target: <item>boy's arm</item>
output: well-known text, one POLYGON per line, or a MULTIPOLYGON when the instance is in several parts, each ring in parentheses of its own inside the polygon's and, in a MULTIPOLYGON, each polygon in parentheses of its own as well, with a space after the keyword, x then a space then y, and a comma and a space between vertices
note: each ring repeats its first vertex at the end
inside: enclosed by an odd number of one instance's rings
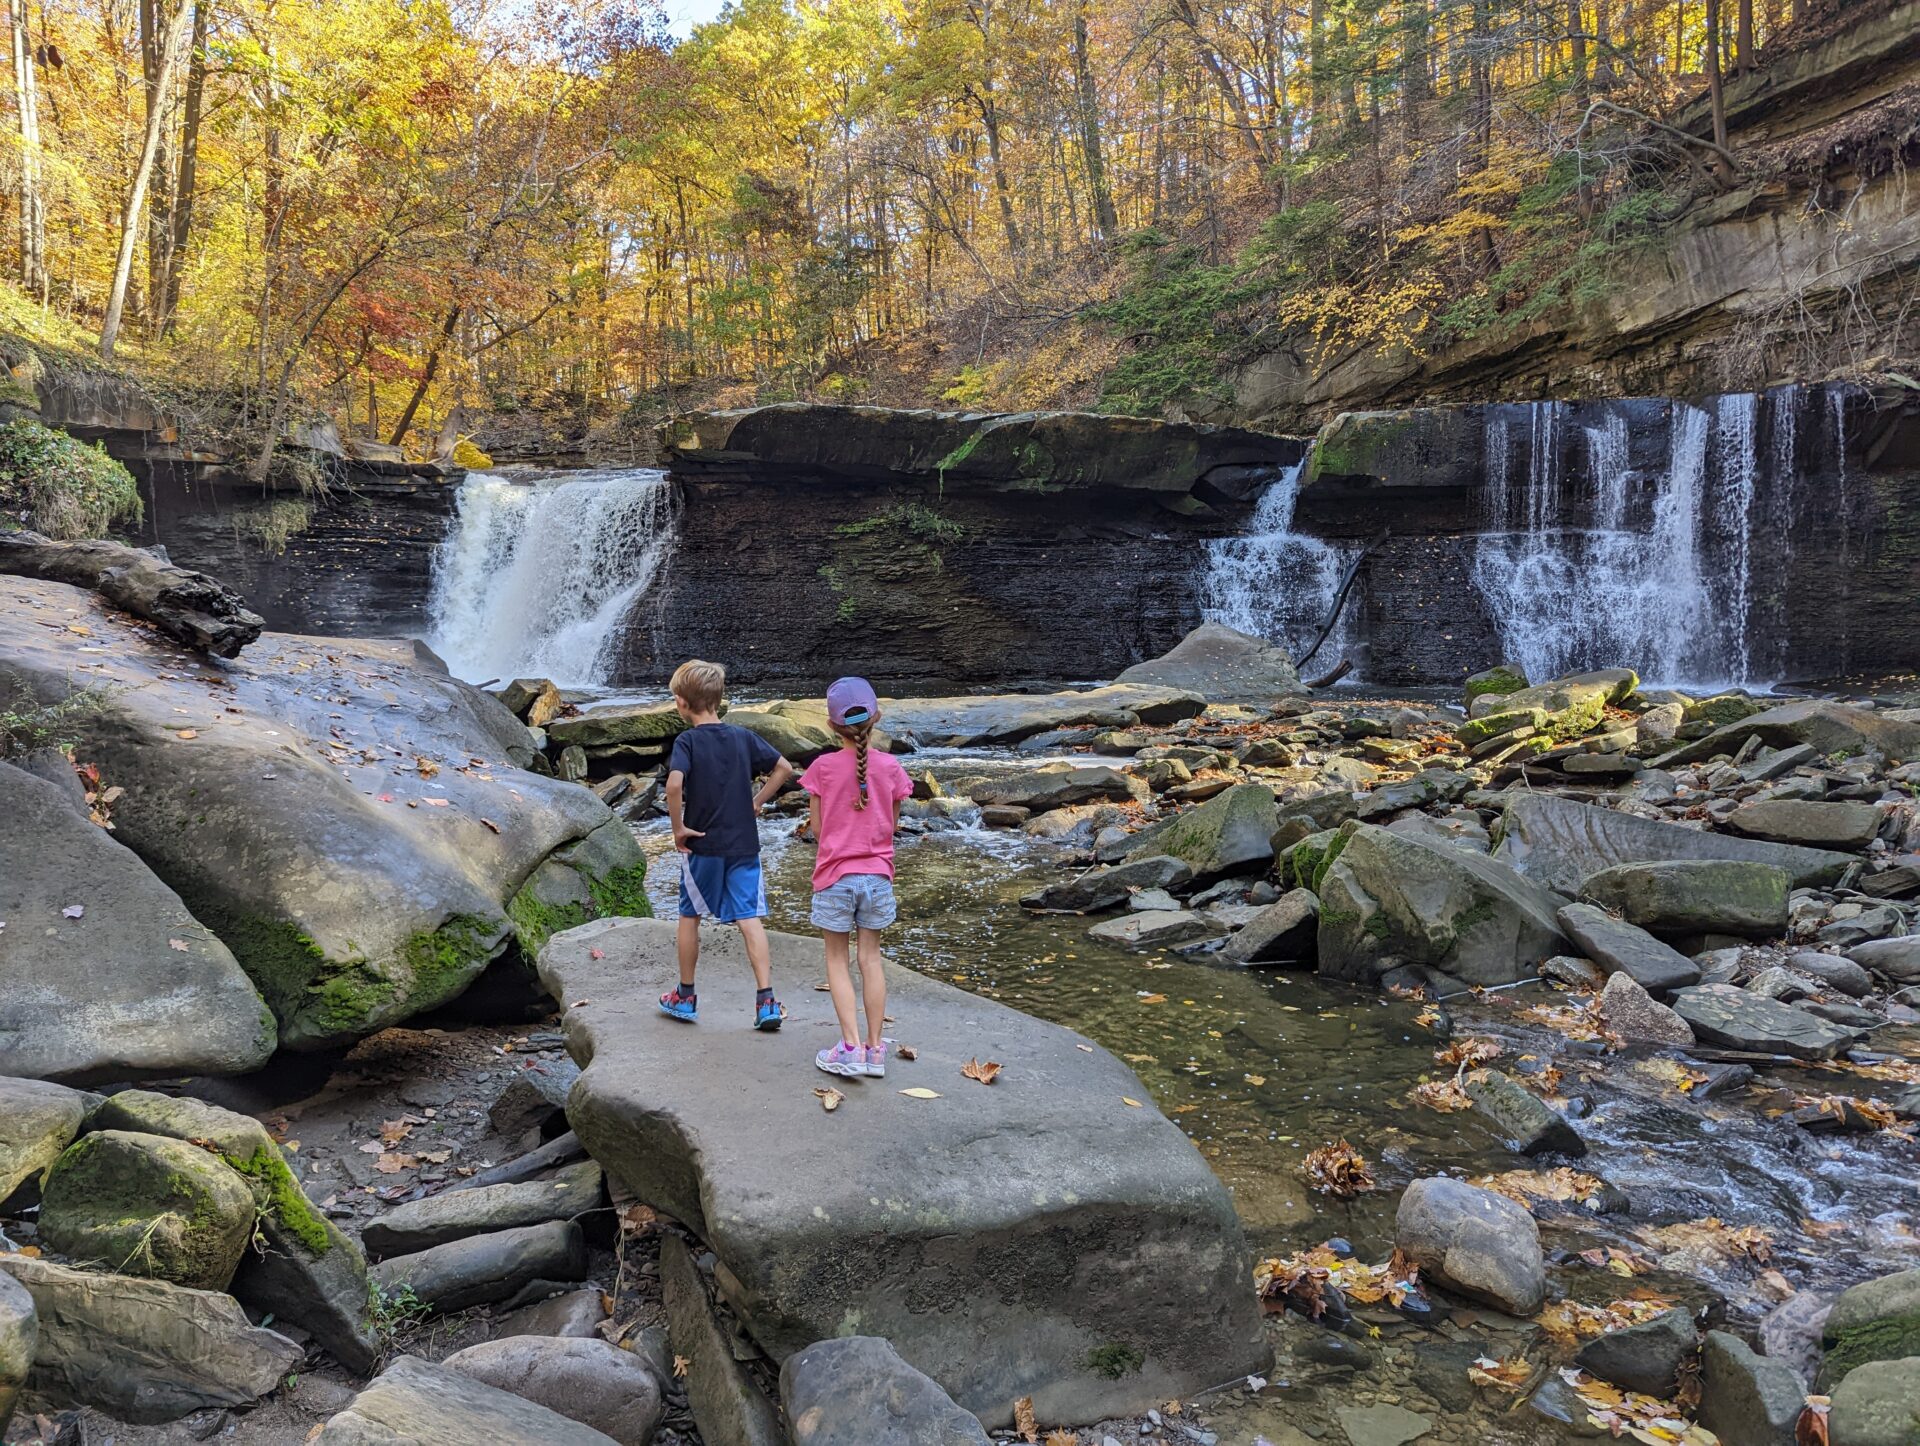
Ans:
POLYGON ((756 814, 781 790, 794 775, 793 765, 782 755, 768 775, 766 781, 753 797, 753 806, 756 814))
POLYGON ((684 773, 678 769, 668 773, 665 794, 665 800, 675 848, 684 853, 688 851, 688 843, 690 839, 704 836, 703 832, 686 828, 683 819, 683 795, 684 773))

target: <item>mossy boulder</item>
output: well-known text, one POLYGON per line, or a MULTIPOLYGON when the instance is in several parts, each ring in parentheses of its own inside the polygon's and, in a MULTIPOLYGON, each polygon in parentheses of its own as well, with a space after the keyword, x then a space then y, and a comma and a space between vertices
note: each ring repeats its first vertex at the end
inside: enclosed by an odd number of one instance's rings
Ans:
POLYGON ((1546 726, 1549 714, 1542 708, 1501 707, 1498 711, 1486 712, 1459 725, 1455 730, 1456 737, 1462 746, 1470 749, 1527 728, 1537 733, 1546 726))
POLYGON ((671 702, 663 704, 630 705, 594 709, 568 718, 553 718, 545 724, 550 744, 555 750, 570 745, 593 747, 652 742, 666 744, 689 726, 671 702))
POLYGON ((1469 676, 1464 683, 1464 698, 1469 705, 1482 696, 1491 695, 1508 695, 1522 690, 1530 686, 1524 671, 1518 664, 1503 663, 1469 676))
POLYGON ((1566 942, 1554 918, 1555 898, 1503 865, 1461 849, 1431 844, 1372 825, 1345 823, 1316 864, 1319 897, 1318 970, 1329 977, 1370 985, 1401 966, 1418 966, 1468 985, 1496 985, 1533 977, 1538 962, 1564 950, 1566 942))
POLYGON ((102 1130, 81 1138, 60 1157, 47 1178, 39 1219, 42 1240, 61 1254, 123 1274, 155 1278, 198 1289, 221 1290, 229 1285, 251 1233, 256 1201, 244 1182, 217 1155, 186 1141, 121 1130, 102 1130))
POLYGON ((552 934, 598 917, 651 917, 652 909, 646 890, 646 862, 635 846, 630 829, 617 819, 556 852, 538 866, 510 901, 507 911, 523 956, 531 960, 552 934))
POLYGON ((1760 862, 1725 860, 1671 860, 1615 865, 1592 874, 1582 883, 1580 899, 1595 904, 1656 935, 1669 936, 1712 932, 1768 937, 1783 933, 1787 923, 1788 896, 1792 881, 1784 869, 1760 862))
POLYGON ((1822 1328, 1822 1346, 1825 1354, 1816 1379, 1816 1390, 1829 1393, 1854 1369, 1868 1362, 1920 1356, 1920 1267, 1860 1283, 1840 1293, 1822 1328))
POLYGON ((59 1085, 36 1080, 0 1077, 0 1202, 5 1202, 19 1187, 41 1176, 62 1154, 78 1133, 87 1111, 88 1096, 59 1085))
POLYGON ((1732 724, 1764 711, 1765 705, 1744 694, 1738 693, 1726 693, 1702 699, 1693 700, 1683 705, 1683 719, 1687 722, 1707 722, 1716 727, 1732 724))
POLYGON ((1256 870, 1272 859, 1272 838, 1275 831, 1275 804, 1273 791, 1261 783, 1236 784, 1206 802, 1138 832, 1124 860, 1131 862, 1163 855, 1181 859, 1193 871, 1194 881, 1203 883, 1223 876, 1256 870))
POLYGON ((97 1128, 141 1131, 185 1141, 203 1141, 247 1186, 265 1250, 250 1253, 232 1283, 232 1291, 242 1302, 304 1328, 351 1370, 368 1371, 378 1354, 378 1342, 364 1318, 368 1295, 366 1262, 361 1249, 310 1202, 276 1143, 256 1119, 194 1099, 129 1089, 112 1096, 96 1111, 93 1122, 97 1128))
POLYGON ((1828 1420, 1828 1433, 1832 1446, 1920 1446, 1920 1353, 1899 1359, 1868 1362, 1848 1375, 1833 1391, 1828 1420))

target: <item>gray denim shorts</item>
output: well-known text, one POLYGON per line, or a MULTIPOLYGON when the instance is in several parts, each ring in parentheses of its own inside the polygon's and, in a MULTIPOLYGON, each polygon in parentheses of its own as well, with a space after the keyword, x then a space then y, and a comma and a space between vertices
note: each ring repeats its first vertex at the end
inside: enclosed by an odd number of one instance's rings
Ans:
POLYGON ((883 929, 895 921, 897 909, 892 880, 881 874, 848 874, 825 889, 814 892, 810 920, 817 927, 829 932, 850 933, 857 929, 883 929))

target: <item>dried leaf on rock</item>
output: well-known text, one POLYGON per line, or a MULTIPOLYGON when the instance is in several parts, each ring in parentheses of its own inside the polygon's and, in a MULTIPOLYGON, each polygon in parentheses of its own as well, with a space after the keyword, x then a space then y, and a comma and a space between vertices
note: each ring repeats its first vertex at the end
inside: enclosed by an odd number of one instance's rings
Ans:
POLYGON ((976 1058, 970 1058, 961 1066, 961 1072, 964 1077, 976 1080, 985 1085, 993 1085, 1003 1066, 997 1062, 989 1061, 983 1063, 976 1058))
POLYGON ((1505 1052, 1504 1048, 1498 1041, 1484 1037, 1470 1037, 1454 1041, 1434 1054, 1435 1063, 1449 1068, 1474 1067, 1501 1057, 1505 1052))
POLYGON ((1562 1368, 1561 1375, 1587 1409, 1592 1420, 1616 1436, 1627 1435, 1650 1446, 1719 1446, 1716 1435, 1686 1420, 1676 1403, 1619 1388, 1571 1368, 1562 1368))
POLYGON ((396 1173, 412 1167, 418 1163, 414 1156, 394 1153, 382 1153, 375 1162, 375 1169, 382 1173, 396 1173))
POLYGON ((1534 1367, 1524 1359, 1501 1361, 1486 1357, 1479 1357, 1470 1364, 1467 1372, 1469 1381, 1478 1386, 1492 1387, 1510 1394, 1516 1394, 1522 1390, 1533 1375, 1534 1367))
POLYGON ((1425 1028, 1432 1030, 1440 1024, 1443 1016, 1437 1006, 1429 1004, 1421 1009, 1415 1016, 1415 1022, 1425 1028))
POLYGON ((1013 1405, 1015 1428, 1022 1440, 1031 1443, 1039 1443, 1040 1437, 1037 1422, 1034 1413, 1031 1397, 1022 1397, 1015 1401, 1013 1405))
POLYGON ((1345 1200, 1378 1187, 1363 1156, 1343 1138, 1336 1143, 1322 1146, 1310 1152, 1302 1164, 1308 1180, 1321 1192, 1345 1200))
POLYGON ((654 1208, 635 1202, 620 1209, 618 1215, 620 1234, 629 1238, 645 1235, 656 1227, 659 1217, 654 1208))
POLYGON ((1579 1259, 1597 1269, 1604 1269, 1614 1274, 1629 1278, 1647 1273, 1654 1268, 1651 1262, 1629 1251, 1615 1247, 1597 1247, 1580 1252, 1579 1259))
POLYGON ((1564 1299, 1550 1304, 1534 1318, 1547 1334, 1563 1344, 1570 1345, 1650 1320, 1672 1307, 1675 1302, 1650 1295, 1645 1299, 1616 1300, 1604 1306, 1564 1299))
POLYGON ((1413 1103, 1444 1113, 1465 1111, 1471 1108, 1472 1103, 1458 1077, 1421 1081, 1410 1090, 1408 1097, 1413 1103))
POLYGON ((1079 1439, 1078 1434, 1062 1429, 1049 1432, 1044 1439, 1042 1446, 1079 1446, 1079 1439))
POLYGON ((675 1378, 680 1379, 686 1378, 689 1374, 691 1363, 690 1359, 682 1355, 676 1354, 673 1358, 672 1371, 675 1378))
POLYGON ((1636 1072, 1656 1078, 1662 1083, 1682 1093, 1689 1093, 1698 1086, 1707 1082, 1711 1077, 1707 1072, 1696 1069, 1678 1060, 1669 1058, 1656 1058, 1637 1062, 1634 1067, 1636 1072))
POLYGON ((1476 1186, 1502 1195, 1532 1210, 1535 1204, 1546 1202, 1573 1205, 1597 1211, 1605 1190, 1605 1183, 1595 1176, 1563 1166, 1544 1170, 1516 1170, 1480 1177, 1470 1182, 1476 1186))
POLYGON ((1624 1037, 1603 1027, 1588 1010, 1567 1006, 1537 1004, 1518 1010, 1516 1016, 1519 1020, 1547 1028, 1575 1040, 1604 1043, 1611 1049, 1624 1048, 1624 1037))
POLYGON ((1142 1102, 1131 1097, 1121 1096, 1122 1102, 1127 1106, 1133 1108, 1143 1108, 1142 1102))
POLYGON ((1796 1446, 1829 1446, 1829 1424, 1830 1398, 1823 1395, 1810 1395, 1806 1399, 1801 1413, 1796 1423, 1795 1436, 1796 1446))
POLYGON ((844 1093, 837 1088, 827 1087, 816 1087, 813 1092, 821 1101, 825 1111, 830 1113, 836 1110, 843 1101, 845 1097, 844 1093))
POLYGON ((1733 1227, 1717 1217, 1709 1216, 1699 1220, 1660 1226, 1644 1226, 1638 1232, 1642 1239, 1663 1252, 1691 1249, 1701 1249, 1730 1260, 1736 1257, 1744 1257, 1764 1266, 1771 1262, 1771 1237, 1757 1226, 1733 1227))
POLYGON ((382 1141, 389 1144, 398 1143, 410 1134, 413 1126, 403 1120, 394 1120, 381 1123, 379 1133, 382 1141))
POLYGON ((897 1044, 894 1051, 897 1059, 909 1062, 916 1061, 918 1057, 918 1051, 916 1047, 904 1044, 897 1044))

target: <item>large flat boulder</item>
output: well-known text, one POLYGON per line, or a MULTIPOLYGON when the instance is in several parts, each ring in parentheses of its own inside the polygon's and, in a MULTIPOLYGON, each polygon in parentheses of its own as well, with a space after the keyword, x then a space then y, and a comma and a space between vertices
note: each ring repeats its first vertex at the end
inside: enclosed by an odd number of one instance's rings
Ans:
POLYGON ((1526 877, 1560 894, 1575 895, 1589 876, 1615 865, 1656 861, 1698 859, 1756 862, 1784 869, 1797 887, 1833 883, 1855 859, 1845 854, 1731 836, 1648 819, 1537 793, 1526 793, 1508 805, 1496 857, 1526 877))
POLYGON ((1627 922, 1657 935, 1714 932, 1770 937, 1786 931, 1790 880, 1784 871, 1772 865, 1724 860, 1672 860, 1612 866, 1590 876, 1581 884, 1581 899, 1617 914, 1627 922))
POLYGON ((1145 792, 1145 786, 1117 768, 1098 764, 1081 766, 1065 765, 1018 771, 970 789, 970 796, 975 803, 1024 807, 1037 812, 1100 800, 1125 801, 1145 792))
POLYGON ((1863 849, 1876 837, 1882 813, 1871 804, 1794 799, 1764 799, 1743 804, 1728 817, 1726 826, 1743 835, 1775 842, 1852 851, 1863 849))
MULTIPOLYGON (((231 663, 199 658, 161 642, 87 593, 58 584, 0 577, 0 707, 58 702, 82 686, 96 691, 72 723, 78 757, 98 766, 104 783, 125 789, 112 810, 117 835, 232 952, 275 1014, 282 1046, 304 1050, 345 1044, 458 995, 517 932, 533 942, 556 926, 645 907, 643 858, 631 834, 589 790, 517 768, 532 757, 528 732, 499 702, 423 659, 411 644, 267 634, 231 663)), ((243 1021, 257 1046, 262 1024, 255 1004, 243 1021)), ((191 950, 204 933, 181 933, 191 950)))
POLYGON ((1787 1055, 1805 1059, 1831 1059, 1854 1041, 1854 1032, 1755 992, 1728 985, 1702 985, 1678 991, 1671 1006, 1701 1040, 1729 1048, 1787 1055))
POLYGON ((1663 994, 1698 983, 1702 975, 1698 964, 1636 925, 1614 917, 1593 904, 1579 903, 1563 906, 1556 915, 1561 928, 1606 974, 1623 973, 1651 994, 1663 994))
POLYGON ((1118 675, 1117 682, 1164 686, 1198 693, 1214 703, 1269 704, 1279 697, 1305 692, 1290 655, 1275 643, 1211 621, 1192 630, 1168 653, 1125 669, 1118 675))
POLYGON ((909 734, 920 745, 974 746, 1013 743, 1038 734, 1064 728, 1127 728, 1142 724, 1166 724, 1199 715, 1207 701, 1194 692, 1151 685, 1115 684, 1091 689, 1047 694, 988 694, 948 698, 882 699, 882 719, 894 735, 909 734))
POLYGON ((274 1019, 230 950, 191 915, 179 896, 111 833, 92 822, 70 792, 17 767, 0 764, 0 916, 9 926, 0 930, 0 1053, 7 1070, 28 1076, 85 1081, 160 1075, 237 1073, 257 1068, 271 1055, 278 1035, 274 1019))
POLYGON ((592 1427, 624 1446, 648 1446, 664 1413, 664 1385, 639 1353, 623 1350, 602 1339, 542 1337, 520 1335, 469 1346, 445 1358, 444 1367, 542 1405, 572 1420, 592 1427))
POLYGON ((453 1368, 400 1355, 346 1409, 330 1419, 314 1440, 323 1446, 472 1446, 483 1442, 490 1446, 616 1446, 612 1438, 538 1403, 453 1368))
POLYGON ((1496 985, 1533 977, 1539 961, 1565 951, 1566 942, 1555 919, 1556 900, 1547 891, 1499 863, 1459 849, 1429 843, 1373 825, 1348 822, 1335 835, 1315 867, 1320 903, 1317 943, 1318 971, 1332 978, 1371 984, 1400 966, 1417 965, 1467 985, 1496 985))
POLYGON ((1762 744, 1778 749, 1806 744, 1822 755, 1850 755, 1873 751, 1895 761, 1920 757, 1920 723, 1898 720, 1878 712, 1826 700, 1805 700, 1767 709, 1721 727, 1660 757, 1655 766, 1665 768, 1736 752, 1749 736, 1757 737, 1762 744))
MULTIPOLYGON (((830 1015, 824 997, 803 992, 789 1027, 772 1037, 751 1031, 751 977, 736 937, 722 938, 703 975, 707 1019, 695 1036, 660 1016, 653 1001, 675 971, 672 923, 598 921, 554 938, 539 958, 542 982, 565 1002, 570 1051, 586 1067, 569 1100, 568 1119, 593 1156, 641 1199, 690 1225, 716 1253, 727 1302, 776 1361, 857 1321, 992 1427, 1009 1423, 1012 1401, 1030 1394, 1042 1419, 1073 1423, 1126 1413, 1263 1367, 1268 1356, 1247 1278, 1251 1257, 1226 1192, 1185 1136, 1156 1110, 1130 1069, 1073 1033, 904 969, 891 974, 889 1007, 919 1059, 896 1065, 885 1080, 835 1081, 849 1097, 830 1117, 814 1096, 811 1058, 830 1015), (987 1089, 959 1074, 971 1056, 1002 1063, 999 1080, 987 1089), (902 1090, 925 1086, 938 1098, 909 1098, 902 1090)), ((818 940, 772 934, 775 978, 818 978, 824 962, 818 940)))
POLYGON ((247 1404, 273 1390, 304 1355, 301 1347, 276 1332, 251 1325, 237 1301, 225 1294, 179 1286, 157 1280, 83 1270, 17 1254, 0 1254, 0 1269, 24 1285, 35 1301, 39 1344, 25 1389, 28 1405, 57 1408, 90 1404, 126 1422, 149 1424, 171 1421, 203 1409, 247 1404))

